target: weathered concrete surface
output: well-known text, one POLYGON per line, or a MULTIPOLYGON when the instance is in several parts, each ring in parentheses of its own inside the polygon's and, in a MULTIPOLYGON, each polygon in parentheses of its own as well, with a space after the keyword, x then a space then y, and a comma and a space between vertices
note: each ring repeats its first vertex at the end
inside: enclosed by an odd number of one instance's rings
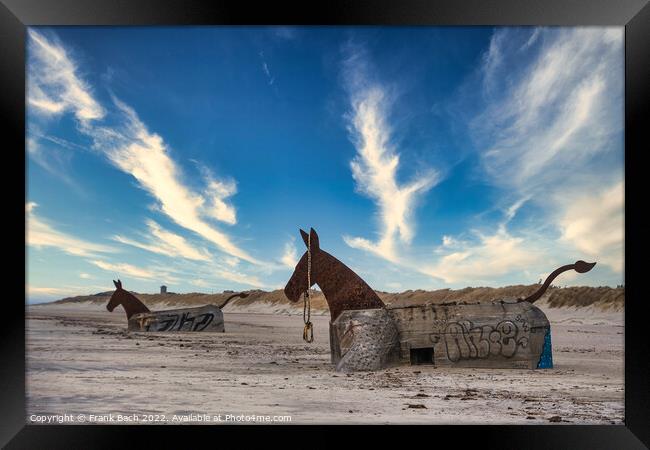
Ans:
MULTIPOLYGON (((550 329, 549 321, 541 310, 528 302, 493 302, 495 303, 434 305, 394 308, 389 310, 399 331, 400 349, 400 358, 403 363, 432 363, 437 366, 497 368, 526 368, 533 369, 545 366, 540 364, 546 336, 550 329), (422 361, 423 356, 432 359, 428 361, 422 361)), ((547 353, 551 352, 549 340, 546 349, 547 353)))
POLYGON ((220 308, 214 305, 208 305, 203 307, 155 311, 136 314, 131 317, 128 322, 128 331, 149 331, 153 332, 170 331, 192 331, 221 332, 225 332, 223 314, 220 308))
POLYGON ((429 364, 442 367, 511 368, 552 368, 552 353, 549 321, 541 310, 527 302, 496 302, 483 304, 422 305, 411 307, 344 311, 330 327, 331 360, 337 371, 360 371, 377 370, 396 363, 410 365, 429 364))
POLYGON ((399 362, 399 338, 398 330, 391 315, 384 309, 371 309, 367 310, 344 310, 330 327, 332 352, 332 361, 335 365, 337 371, 347 372, 352 371, 369 371, 378 370, 399 362))

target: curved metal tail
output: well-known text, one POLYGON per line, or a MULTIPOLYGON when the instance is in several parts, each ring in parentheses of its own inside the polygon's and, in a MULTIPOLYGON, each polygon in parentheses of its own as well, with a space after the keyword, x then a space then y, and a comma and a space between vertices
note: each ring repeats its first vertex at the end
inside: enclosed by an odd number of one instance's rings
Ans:
POLYGON ((546 279, 544 283, 535 293, 521 301, 527 301, 533 303, 541 297, 545 292, 555 278, 564 272, 572 269, 579 273, 585 273, 591 270, 597 263, 587 263, 581 260, 575 262, 576 263, 563 266, 557 269, 550 274, 546 279))
POLYGON ((218 306, 220 308, 218 309, 222 309, 233 299, 239 297, 244 298, 248 297, 249 294, 246 292, 239 292, 241 293, 236 293, 228 297, 224 303, 218 306))

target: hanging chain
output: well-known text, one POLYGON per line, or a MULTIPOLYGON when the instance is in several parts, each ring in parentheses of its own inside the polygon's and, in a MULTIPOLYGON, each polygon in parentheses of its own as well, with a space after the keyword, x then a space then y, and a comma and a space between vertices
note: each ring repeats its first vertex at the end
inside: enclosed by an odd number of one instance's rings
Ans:
POLYGON ((303 319, 304 323, 303 338, 307 343, 312 343, 314 338, 313 335, 313 325, 310 320, 311 312, 311 300, 310 296, 311 280, 311 232, 308 238, 307 263, 307 289, 304 294, 303 319))

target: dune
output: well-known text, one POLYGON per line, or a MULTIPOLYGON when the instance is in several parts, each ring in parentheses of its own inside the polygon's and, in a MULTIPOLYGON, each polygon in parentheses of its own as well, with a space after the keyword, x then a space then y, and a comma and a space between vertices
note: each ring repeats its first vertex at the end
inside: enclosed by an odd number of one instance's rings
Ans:
MULTIPOLYGON (((409 290, 399 293, 376 291, 379 296, 389 308, 419 304, 436 304, 453 302, 464 303, 478 303, 499 300, 512 300, 530 295, 538 289, 539 285, 534 285, 516 285, 496 288, 488 287, 469 287, 455 290, 443 289, 433 291, 417 290, 409 290)), ((600 314, 604 317, 614 314, 620 315, 624 309, 624 287, 561 287, 551 286, 546 293, 536 304, 546 311, 560 308, 593 317, 600 314)), ((301 315, 304 307, 302 301, 291 303, 282 290, 267 291, 261 290, 250 290, 248 298, 237 298, 224 307, 224 312, 301 315)), ((222 305, 234 291, 225 291, 217 294, 198 293, 182 293, 150 294, 133 292, 139 299, 153 310, 175 308, 181 308, 211 304, 222 305)), ((113 291, 109 291, 90 295, 64 298, 48 304, 54 306, 96 307, 107 304, 113 291)), ((328 307, 322 292, 315 289, 312 293, 311 305, 312 315, 324 315, 329 313, 328 307)))

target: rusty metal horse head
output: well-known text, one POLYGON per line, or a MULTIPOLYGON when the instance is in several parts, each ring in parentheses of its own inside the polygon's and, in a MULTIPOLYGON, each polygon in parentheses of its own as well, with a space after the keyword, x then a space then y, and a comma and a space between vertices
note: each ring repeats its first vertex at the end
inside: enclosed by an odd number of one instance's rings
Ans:
POLYGON ((116 290, 112 295, 106 307, 108 311, 112 312, 118 305, 122 305, 126 313, 128 320, 135 314, 146 312, 150 312, 150 310, 138 299, 131 293, 123 289, 121 281, 118 279, 117 281, 113 280, 116 290))
MULTIPOLYGON (((312 227, 309 234, 300 229, 301 236, 311 254, 311 274, 310 278, 311 286, 317 283, 324 295, 329 307, 332 323, 343 310, 363 309, 377 309, 385 307, 383 303, 371 287, 353 271, 340 261, 320 248, 319 237, 312 227)), ((284 290, 285 294, 290 301, 297 302, 301 296, 308 288, 308 252, 306 251, 302 256, 284 290)))

